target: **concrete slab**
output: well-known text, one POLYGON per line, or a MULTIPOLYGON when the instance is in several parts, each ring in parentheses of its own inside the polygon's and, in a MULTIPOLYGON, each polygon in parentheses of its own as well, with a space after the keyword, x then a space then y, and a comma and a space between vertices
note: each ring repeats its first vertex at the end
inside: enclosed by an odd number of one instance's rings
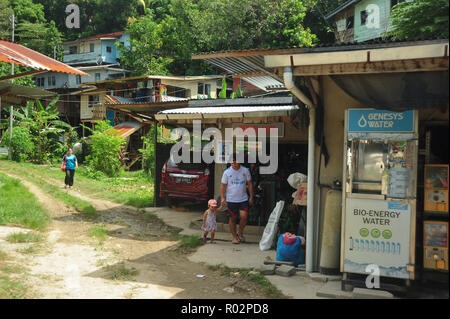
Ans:
MULTIPOLYGON (((267 257, 276 260, 276 250, 261 251, 258 244, 260 237, 259 235, 252 238, 251 234, 246 234, 247 243, 242 243, 238 245, 231 244, 230 233, 216 233, 217 244, 213 245, 209 244, 204 245, 198 248, 196 252, 189 256, 188 259, 194 262, 204 263, 208 265, 224 265, 231 268, 248 268, 257 270, 267 257), (254 243, 248 242, 254 241, 254 243)), ((324 297, 317 296, 317 292, 323 287, 324 283, 315 281, 308 277, 305 277, 306 272, 299 271, 291 277, 273 276, 265 277, 286 296, 296 299, 324 299, 324 297)), ((147 208, 146 212, 153 213, 163 220, 166 224, 183 229, 181 234, 202 236, 201 230, 190 229, 191 222, 197 220, 202 217, 202 212, 181 212, 166 208, 147 208)))
POLYGON ((231 268, 258 268, 263 262, 267 255, 275 260, 276 254, 275 250, 265 251, 260 251, 258 244, 243 244, 235 245, 228 241, 227 242, 217 241, 217 244, 213 245, 207 244, 198 248, 196 252, 189 256, 189 260, 196 262, 202 262, 211 265, 218 265, 222 264, 231 268))
POLYGON ((317 296, 317 292, 322 288, 323 284, 309 280, 301 276, 295 275, 291 277, 273 276, 266 276, 267 280, 269 281, 279 290, 285 295, 294 299, 328 299, 323 297, 317 296))
MULTIPOLYGON (((166 207, 162 207, 160 208, 148 208, 144 211, 154 214, 160 218, 167 224, 174 227, 180 228, 183 230, 179 233, 182 235, 192 235, 203 236, 203 232, 200 230, 201 225, 196 229, 191 227, 192 224, 196 225, 198 224, 198 220, 202 218, 204 212, 198 211, 179 211, 166 207)), ((215 235, 215 239, 221 241, 230 241, 231 243, 232 238, 226 225, 221 225, 215 235)), ((248 233, 244 233, 247 243, 259 243, 261 236, 255 233, 248 233)))
POLYGON ((317 291, 316 296, 321 297, 327 298, 342 299, 352 299, 353 297, 353 293, 351 292, 342 291, 341 288, 341 283, 336 281, 332 282, 329 282, 322 286, 321 289, 317 291))
POLYGON ((295 267, 291 266, 284 265, 277 267, 275 271, 276 274, 282 276, 286 277, 290 277, 294 275, 296 272, 296 271, 295 267))
POLYGON ((268 265, 262 264, 259 268, 260 273, 263 275, 275 275, 276 265, 268 265))
POLYGON ((312 280, 325 283, 331 281, 340 281, 342 280, 342 276, 325 275, 318 273, 308 273, 309 276, 312 280))
POLYGON ((355 288, 353 291, 353 298, 358 299, 392 299, 394 298, 393 294, 390 293, 386 291, 381 290, 373 289, 355 288))

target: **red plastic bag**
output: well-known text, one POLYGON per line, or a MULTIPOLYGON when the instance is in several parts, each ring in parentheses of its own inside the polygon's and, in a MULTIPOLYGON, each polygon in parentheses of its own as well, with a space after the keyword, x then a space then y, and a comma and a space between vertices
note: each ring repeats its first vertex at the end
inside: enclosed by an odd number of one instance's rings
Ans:
POLYGON ((296 241, 297 236, 294 234, 289 233, 285 233, 283 236, 283 243, 286 245, 293 245, 296 241))
POLYGON ((63 172, 66 172, 66 156, 65 154, 64 159, 63 165, 61 169, 63 172))

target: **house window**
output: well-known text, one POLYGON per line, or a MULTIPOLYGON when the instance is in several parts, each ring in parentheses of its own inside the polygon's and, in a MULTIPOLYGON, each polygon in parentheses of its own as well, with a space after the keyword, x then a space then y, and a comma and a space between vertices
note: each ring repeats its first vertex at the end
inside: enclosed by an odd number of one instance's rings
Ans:
POLYGON ((81 77, 82 76, 78 75, 76 77, 76 84, 81 84, 81 77))
POLYGON ((55 76, 52 76, 52 85, 55 86, 56 84, 56 80, 55 76))
POLYGON ((95 73, 95 81, 100 81, 100 73, 95 73))
POLYGON ((89 95, 89 101, 88 106, 91 107, 95 104, 98 104, 99 102, 99 96, 97 95, 89 95))
POLYGON ((346 29, 350 29, 354 28, 354 16, 350 16, 346 18, 346 29))
POLYGON ((90 52, 94 52, 95 50, 95 44, 91 43, 90 46, 90 52))
POLYGON ((106 49, 107 52, 110 53, 112 52, 112 47, 111 46, 107 46, 106 49))
POLYGON ((69 49, 69 54, 77 54, 77 46, 70 46, 69 49))
POLYGON ((210 95, 211 91, 211 85, 209 84, 199 83, 198 86, 198 95, 204 95, 204 97, 208 97, 210 95))
POLYGON ((37 78, 37 86, 40 87, 44 87, 45 85, 45 78, 43 77, 39 78, 37 78))
POLYGON ((48 80, 48 86, 51 86, 52 83, 51 78, 49 75, 48 80))
POLYGON ((361 25, 365 25, 367 21, 368 16, 368 12, 365 10, 364 10, 360 12, 361 21, 361 25))

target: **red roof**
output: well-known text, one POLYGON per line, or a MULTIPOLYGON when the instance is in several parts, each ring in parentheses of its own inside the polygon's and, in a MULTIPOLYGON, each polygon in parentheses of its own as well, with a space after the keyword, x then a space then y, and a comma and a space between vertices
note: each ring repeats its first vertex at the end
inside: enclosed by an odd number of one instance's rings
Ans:
MULTIPOLYGON (((94 36, 93 36, 76 40, 77 41, 84 41, 96 39, 103 38, 117 38, 124 34, 127 31, 121 31, 117 32, 110 33, 94 36)), ((70 42, 74 42, 72 41, 67 41, 70 42)))
POLYGON ((86 76, 87 74, 79 70, 69 66, 23 46, 16 43, 0 40, 0 61, 3 62, 25 66, 37 70, 57 72, 73 74, 86 76))

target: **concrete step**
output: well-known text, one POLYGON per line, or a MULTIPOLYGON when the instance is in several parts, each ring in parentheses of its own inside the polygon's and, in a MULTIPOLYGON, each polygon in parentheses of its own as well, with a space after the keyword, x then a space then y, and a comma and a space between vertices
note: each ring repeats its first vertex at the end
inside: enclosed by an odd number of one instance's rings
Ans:
POLYGON ((354 288, 353 293, 353 298, 358 299, 392 299, 394 298, 393 294, 387 291, 375 289, 354 288))

